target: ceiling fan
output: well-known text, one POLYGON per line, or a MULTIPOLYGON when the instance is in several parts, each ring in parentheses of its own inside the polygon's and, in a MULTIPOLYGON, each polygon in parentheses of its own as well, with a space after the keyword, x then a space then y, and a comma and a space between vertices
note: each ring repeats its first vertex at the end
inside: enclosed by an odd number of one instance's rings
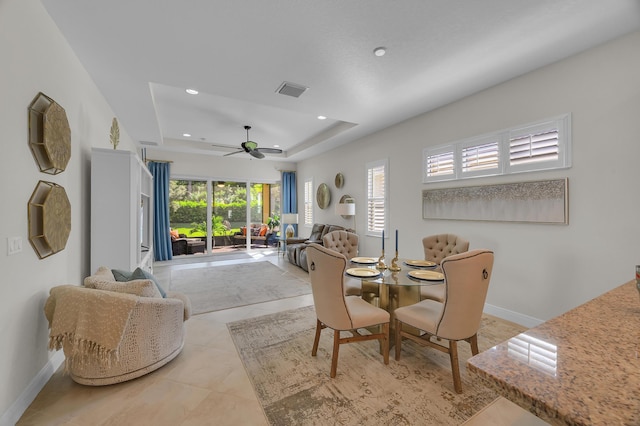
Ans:
POLYGON ((237 151, 226 154, 224 156, 234 155, 235 154, 245 152, 256 158, 261 159, 265 157, 263 153, 275 154, 279 154, 283 152, 282 149, 274 148, 259 148, 257 143, 249 140, 249 131, 252 127, 245 124, 244 128, 247 133, 247 138, 246 142, 241 142, 241 149, 237 151))

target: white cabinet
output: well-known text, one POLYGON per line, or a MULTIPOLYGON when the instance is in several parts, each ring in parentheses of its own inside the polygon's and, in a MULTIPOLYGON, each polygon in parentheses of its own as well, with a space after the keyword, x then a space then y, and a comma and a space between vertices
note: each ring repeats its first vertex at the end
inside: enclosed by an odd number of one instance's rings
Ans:
POLYGON ((138 267, 152 273, 153 257, 153 178, 147 168, 134 152, 118 150, 93 148, 91 156, 91 269, 93 274, 101 265, 113 269, 120 269, 132 271, 138 267))

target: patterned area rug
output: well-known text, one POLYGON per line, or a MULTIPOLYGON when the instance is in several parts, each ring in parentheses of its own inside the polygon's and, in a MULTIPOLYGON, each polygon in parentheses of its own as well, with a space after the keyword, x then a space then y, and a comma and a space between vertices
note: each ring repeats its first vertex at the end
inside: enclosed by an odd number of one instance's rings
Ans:
POLYGON ((179 270, 171 271, 169 290, 185 293, 191 300, 193 313, 198 314, 302 295, 311 293, 311 288, 309 283, 281 269, 267 261, 260 261, 241 264, 179 270))
MULTIPOLYGON (((499 396, 469 375, 464 364, 471 355, 467 342, 458 343, 464 394, 454 392, 448 355, 433 349, 421 347, 407 340, 403 340, 401 361, 395 361, 392 347, 389 366, 384 365, 377 341, 353 343, 341 345, 338 363, 338 374, 334 380, 329 377, 333 337, 332 330, 323 330, 317 357, 311 357, 316 318, 312 306, 227 324, 230 332, 269 422, 274 425, 458 425, 499 396)), ((485 314, 479 334, 479 345, 481 351, 522 332, 527 328, 485 314)))

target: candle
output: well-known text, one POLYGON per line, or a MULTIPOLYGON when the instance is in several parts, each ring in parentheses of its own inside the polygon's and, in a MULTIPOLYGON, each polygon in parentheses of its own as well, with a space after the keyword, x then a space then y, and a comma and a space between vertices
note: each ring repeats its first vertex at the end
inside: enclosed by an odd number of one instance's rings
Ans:
POLYGON ((397 253, 398 251, 398 232, 397 228, 395 232, 396 238, 396 244, 395 249, 397 253))
POLYGON ((382 249, 384 252, 384 228, 382 231, 382 249))

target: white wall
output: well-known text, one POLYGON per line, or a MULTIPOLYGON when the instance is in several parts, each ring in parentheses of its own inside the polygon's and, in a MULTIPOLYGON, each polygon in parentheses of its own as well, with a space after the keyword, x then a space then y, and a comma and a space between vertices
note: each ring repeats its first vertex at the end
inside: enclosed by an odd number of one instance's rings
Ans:
POLYGON ((299 197, 304 197, 300 187, 306 178, 314 178, 314 190, 322 181, 332 188, 332 202, 328 209, 322 210, 315 206, 315 222, 352 224, 334 214, 335 203, 345 192, 355 197, 357 205, 357 229, 361 237, 361 255, 379 256, 380 239, 364 236, 366 196, 365 162, 389 158, 390 188, 390 230, 400 229, 400 255, 406 257, 423 257, 421 238, 434 233, 455 233, 469 240, 472 248, 490 248, 497 254, 487 302, 494 313, 529 323, 551 318, 633 278, 635 264, 640 264, 640 197, 638 187, 640 180, 640 33, 636 32, 613 42, 515 79, 439 109, 412 119, 315 158, 298 164, 299 197), (573 167, 565 170, 476 179, 453 183, 425 185, 421 183, 421 156, 423 147, 441 144, 561 114, 572 113, 573 149, 573 167), (423 220, 421 214, 421 193, 422 189, 545 179, 569 177, 569 226, 465 221, 423 220), (333 184, 336 172, 345 174, 345 186, 338 191, 333 184))
MULTIPOLYGON (((30 403, 29 392, 39 391, 38 380, 47 379, 42 372, 53 367, 50 359, 54 353, 47 350, 48 328, 42 311, 50 287, 63 284, 80 284, 83 277, 89 274, 90 147, 95 146, 108 148, 111 123, 114 114, 65 41, 38 0, 1 0, 0 5, 0 56, 2 63, 0 74, 0 113, 1 145, 4 151, 0 177, 0 218, 0 280, 3 296, 0 300, 0 335, 3 341, 0 356, 0 423, 11 424, 24 408, 21 404, 30 403), (43 92, 65 108, 71 131, 72 155, 66 170, 56 176, 41 173, 28 146, 27 108, 38 92, 43 92), (39 179, 63 185, 70 201, 72 220, 70 236, 64 250, 40 261, 28 241, 27 203, 39 179), (23 252, 7 256, 7 237, 22 237, 23 252)), ((125 129, 121 129, 121 142, 118 149, 134 149, 125 129)))

